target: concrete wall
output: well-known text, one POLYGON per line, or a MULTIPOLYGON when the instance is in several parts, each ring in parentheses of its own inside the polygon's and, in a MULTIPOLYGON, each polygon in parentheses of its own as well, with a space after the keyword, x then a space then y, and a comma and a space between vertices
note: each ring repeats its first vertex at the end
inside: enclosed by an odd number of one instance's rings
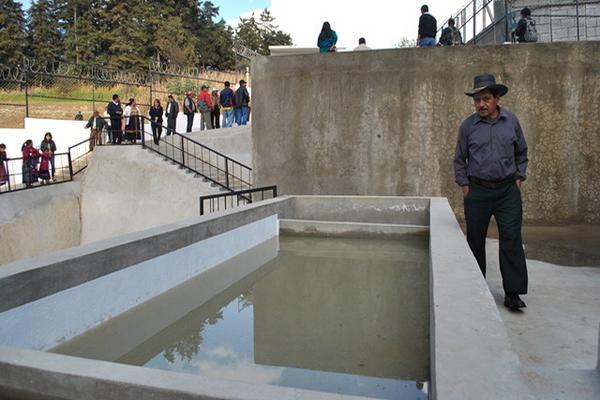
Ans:
POLYGON ((502 104, 519 115, 529 146, 529 179, 523 191, 526 220, 547 223, 574 222, 600 222, 600 163, 597 156, 600 152, 600 71, 597 67, 600 42, 583 42, 479 47, 383 50, 379 51, 257 58, 253 65, 254 89, 253 156, 258 185, 277 183, 281 194, 348 194, 434 196, 448 197, 454 210, 462 214, 462 196, 454 181, 452 162, 459 123, 473 111, 472 101, 462 93, 472 87, 473 76, 486 72, 493 73, 511 89, 502 104))
POLYGON ((217 188, 165 161, 158 155, 142 150, 137 146, 105 146, 96 148, 82 184, 81 213, 82 217, 81 240, 82 244, 132 232, 143 230, 186 219, 199 215, 199 199, 200 195, 220 192, 217 188))
POLYGON ((195 132, 185 135, 197 141, 204 145, 224 154, 233 159, 250 167, 252 166, 252 129, 250 125, 244 126, 235 126, 230 128, 214 130, 195 132))
POLYGON ((38 188, 17 192, 2 194, 0 212, 0 265, 9 263, 15 260, 42 255, 55 251, 78 245, 81 230, 79 207, 80 187, 79 183, 71 182, 49 186, 45 188, 38 188))

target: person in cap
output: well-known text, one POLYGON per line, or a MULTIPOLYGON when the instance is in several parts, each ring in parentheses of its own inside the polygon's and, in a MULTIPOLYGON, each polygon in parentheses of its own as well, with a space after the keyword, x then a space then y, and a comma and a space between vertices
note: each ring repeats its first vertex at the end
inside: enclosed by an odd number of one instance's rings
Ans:
POLYGON ((213 128, 211 121, 211 115, 213 107, 212 100, 212 96, 208 92, 208 86, 202 84, 201 90, 198 95, 198 107, 201 117, 200 128, 201 130, 213 128))
POLYGON ((522 206, 521 191, 522 183, 526 178, 528 148, 520 123, 516 115, 499 106, 500 98, 509 91, 505 85, 497 84, 494 75, 487 74, 474 77, 474 89, 465 93, 473 99, 476 112, 464 120, 460 126, 454 160, 455 181, 461 187, 463 194, 468 243, 484 276, 486 272, 486 261, 485 244, 489 222, 493 215, 498 226, 500 251, 500 267, 505 295, 504 305, 514 311, 526 307, 520 296, 527 293, 528 279, 525 255, 523 249, 521 232, 522 220, 522 206))
POLYGON ((186 95, 184 102, 184 113, 187 117, 187 121, 186 132, 188 133, 192 131, 193 122, 194 120, 194 116, 196 112, 196 105, 194 100, 192 97, 192 92, 187 90, 186 95))
POLYGON ((250 96, 248 91, 246 87, 246 81, 240 80, 238 88, 235 93, 235 120, 238 125, 246 125, 249 119, 250 107, 249 109, 250 96))

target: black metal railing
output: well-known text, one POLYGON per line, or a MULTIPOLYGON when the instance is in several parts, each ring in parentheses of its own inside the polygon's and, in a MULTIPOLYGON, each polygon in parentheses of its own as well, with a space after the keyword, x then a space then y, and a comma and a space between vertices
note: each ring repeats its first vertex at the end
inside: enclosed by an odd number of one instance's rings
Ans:
POLYGON ((224 193, 202 196, 200 198, 200 215, 204 215, 205 213, 229 209, 241 206, 255 202, 277 197, 277 186, 267 186, 263 187, 224 193))
POLYGON ((169 132, 164 125, 155 123, 146 117, 139 117, 143 119, 141 139, 143 147, 159 154, 169 161, 198 175, 216 185, 231 192, 253 188, 253 179, 252 168, 175 131, 169 132), (154 128, 161 131, 160 141, 154 141, 152 129, 154 123, 154 128))
POLYGON ((93 139, 86 139, 74 145, 73 145, 68 148, 69 162, 70 173, 73 177, 85 169, 86 169, 89 164, 89 160, 91 156, 92 147, 91 145, 93 139))
POLYGON ((70 172, 69 153, 56 153, 48 160, 43 160, 42 156, 32 157, 25 159, 21 157, 17 158, 10 158, 2 163, 0 167, 0 194, 22 190, 71 181, 72 177, 70 172), (44 176, 46 172, 46 168, 41 168, 42 163, 47 164, 47 177, 44 176))

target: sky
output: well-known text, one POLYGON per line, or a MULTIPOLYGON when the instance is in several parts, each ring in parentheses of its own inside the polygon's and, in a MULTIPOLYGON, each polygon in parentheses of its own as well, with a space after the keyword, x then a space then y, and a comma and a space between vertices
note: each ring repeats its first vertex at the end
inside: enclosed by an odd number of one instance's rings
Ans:
MULTIPOLYGON (((315 47, 317 38, 324 20, 329 22, 338 35, 338 47, 355 48, 360 37, 365 37, 369 46, 373 48, 391 48, 403 38, 416 39, 421 2, 405 0, 371 0, 367 1, 347 0, 213 0, 213 4, 220 7, 220 16, 232 25, 238 21, 240 16, 248 16, 255 12, 257 16, 265 8, 269 8, 279 28, 285 32, 291 34, 294 44, 303 47, 315 47)), ((429 6, 431 14, 436 17, 439 26, 469 1, 466 0, 423 0, 429 6)), ((24 8, 29 7, 30 1, 22 1, 24 8)))

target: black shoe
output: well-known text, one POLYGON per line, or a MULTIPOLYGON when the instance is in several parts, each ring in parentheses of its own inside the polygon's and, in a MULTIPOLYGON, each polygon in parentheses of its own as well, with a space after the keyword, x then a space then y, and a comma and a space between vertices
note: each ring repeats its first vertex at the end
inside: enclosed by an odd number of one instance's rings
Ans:
POLYGON ((504 305, 506 307, 514 311, 514 310, 518 310, 526 307, 526 304, 520 299, 519 295, 515 294, 509 294, 505 296, 504 305))

